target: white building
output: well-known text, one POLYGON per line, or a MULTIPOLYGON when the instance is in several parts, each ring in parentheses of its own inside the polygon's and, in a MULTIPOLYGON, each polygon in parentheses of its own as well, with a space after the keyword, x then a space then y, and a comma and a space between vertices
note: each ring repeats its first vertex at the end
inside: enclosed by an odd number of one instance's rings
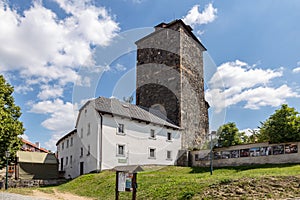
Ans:
POLYGON ((121 102, 116 99, 112 99, 101 97, 89 101, 80 109, 76 124, 76 129, 63 137, 56 143, 59 162, 59 170, 65 172, 65 178, 73 178, 86 173, 95 172, 107 169, 111 169, 120 165, 146 165, 150 164, 161 165, 175 165, 178 152, 181 147, 181 143, 180 128, 164 119, 153 114, 138 106, 127 103, 121 102))

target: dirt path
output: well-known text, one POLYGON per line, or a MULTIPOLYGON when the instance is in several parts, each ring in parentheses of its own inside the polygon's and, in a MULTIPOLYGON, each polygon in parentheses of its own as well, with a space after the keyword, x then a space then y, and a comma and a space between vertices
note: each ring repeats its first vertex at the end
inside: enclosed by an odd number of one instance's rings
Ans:
POLYGON ((93 200, 95 199, 84 197, 79 196, 69 193, 64 193, 60 192, 55 189, 54 188, 54 193, 45 193, 41 191, 37 190, 33 190, 33 196, 47 199, 52 200, 93 200))

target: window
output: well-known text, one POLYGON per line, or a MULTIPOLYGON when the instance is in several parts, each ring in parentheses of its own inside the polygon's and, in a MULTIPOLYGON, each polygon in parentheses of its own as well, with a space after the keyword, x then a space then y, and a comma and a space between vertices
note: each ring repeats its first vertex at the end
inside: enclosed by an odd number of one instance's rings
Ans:
POLYGON ((125 145, 118 145, 117 148, 117 155, 120 156, 124 156, 125 154, 125 145))
POLYGON ((64 150, 64 142, 62 142, 62 150, 64 150))
POLYGON ((66 164, 65 164, 67 167, 68 163, 68 157, 66 157, 66 164))
POLYGON ((73 146, 73 136, 70 140, 70 146, 73 146))
POLYGON ((73 159, 72 158, 72 154, 70 157, 70 165, 72 165, 73 159))
POLYGON ((84 156, 83 155, 83 148, 81 146, 80 153, 80 157, 84 156))
POLYGON ((156 155, 156 149, 154 148, 149 148, 149 158, 154 158, 156 157, 155 153, 156 155))
POLYGON ((91 130, 89 129, 91 129, 90 124, 89 122, 88 124, 87 131, 87 135, 90 135, 91 130))
POLYGON ((124 134, 124 124, 118 124, 118 133, 124 134))
POLYGON ((172 133, 168 132, 167 135, 167 139, 168 141, 172 140, 172 133))
POLYGON ((150 137, 151 139, 155 139, 155 130, 151 129, 150 132, 150 137))
POLYGON ((91 155, 90 154, 90 145, 88 145, 88 149, 87 156, 91 155))
POLYGON ((81 133, 80 137, 83 138, 83 128, 81 128, 81 133))
POLYGON ((172 151, 167 151, 167 159, 170 160, 172 159, 172 151))
POLYGON ((69 146, 69 140, 67 140, 66 148, 70 147, 69 146))

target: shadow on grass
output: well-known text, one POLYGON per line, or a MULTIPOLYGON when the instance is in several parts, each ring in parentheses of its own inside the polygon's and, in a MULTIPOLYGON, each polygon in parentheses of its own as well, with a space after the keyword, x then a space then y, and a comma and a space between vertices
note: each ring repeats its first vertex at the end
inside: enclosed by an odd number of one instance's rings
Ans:
MULTIPOLYGON (((291 167, 299 165, 300 164, 263 164, 257 165, 258 164, 254 165, 240 166, 220 167, 214 167, 213 170, 216 171, 219 169, 224 169, 233 170, 238 172, 243 171, 255 169, 259 169, 276 168, 280 168, 291 167)), ((191 167, 192 170, 188 173, 205 173, 210 172, 210 167, 191 167)))

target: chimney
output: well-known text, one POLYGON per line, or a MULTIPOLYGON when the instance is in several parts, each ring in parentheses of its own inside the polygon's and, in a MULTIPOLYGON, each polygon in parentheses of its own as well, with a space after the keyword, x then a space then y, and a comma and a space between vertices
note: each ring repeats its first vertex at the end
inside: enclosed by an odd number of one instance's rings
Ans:
POLYGON ((40 143, 39 142, 35 142, 35 145, 38 147, 36 148, 40 148, 40 143))

